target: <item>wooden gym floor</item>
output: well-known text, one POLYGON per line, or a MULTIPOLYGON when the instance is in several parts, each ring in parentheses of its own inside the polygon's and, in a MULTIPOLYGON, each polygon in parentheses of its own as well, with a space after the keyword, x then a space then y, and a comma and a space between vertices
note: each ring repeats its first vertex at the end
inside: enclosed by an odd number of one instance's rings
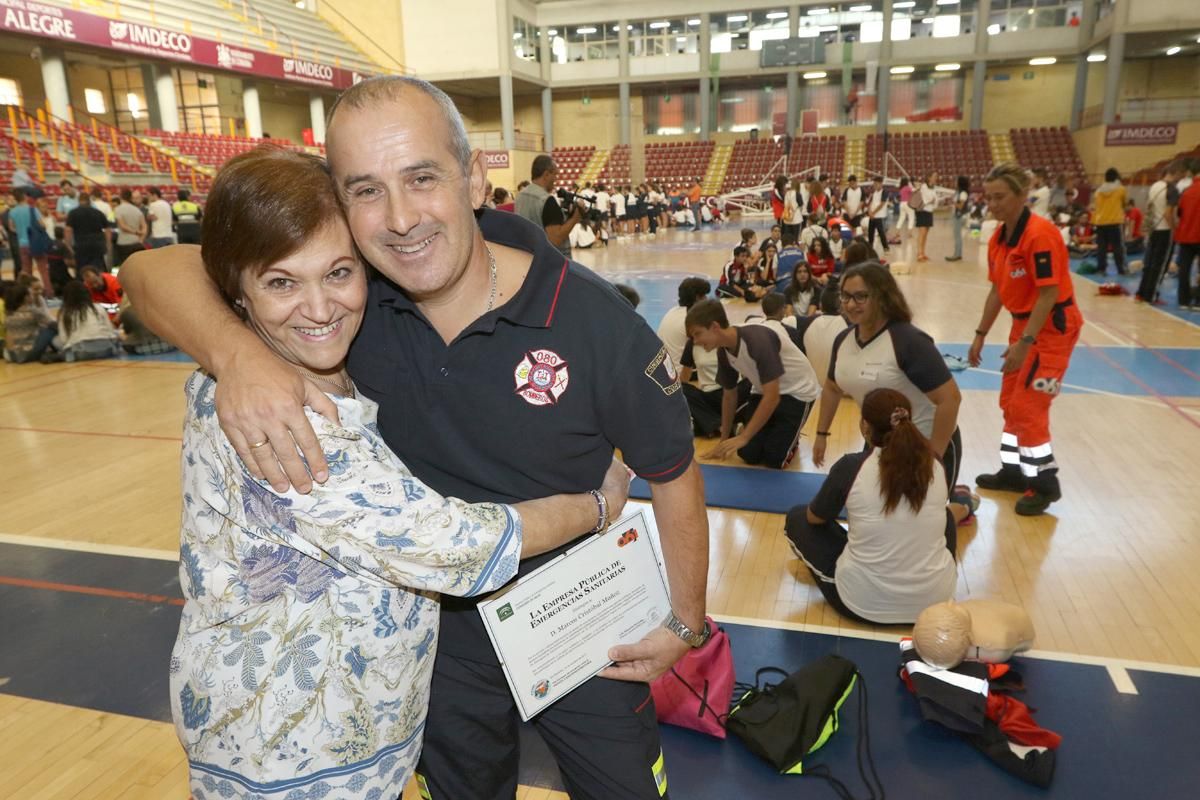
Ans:
MULTIPOLYGON (((975 526, 960 529, 959 599, 989 597, 1021 604, 1035 619, 1038 648, 1081 660, 1112 659, 1200 668, 1200 503, 1196 499, 1196 457, 1200 444, 1200 325, 1121 298, 1096 297, 1094 283, 1076 277, 1077 297, 1087 322, 1068 381, 1077 386, 1056 399, 1052 423, 1065 497, 1041 518, 1020 518, 1012 511, 1013 495, 985 495, 975 526)), ((180 362, 121 360, 44 366, 0 364, 0 542, 172 559, 177 555, 180 488, 178 463, 183 381, 194 366, 180 362)), ((0 798, 186 798, 186 764, 171 725, 3 694, 8 676, 0 675, 0 798)), ((710 508, 711 550, 708 602, 710 614, 893 639, 898 629, 875 629, 842 620, 831 611, 781 536, 781 515, 710 508)), ((656 236, 621 239, 604 250, 578 252, 578 260, 615 280, 627 280, 649 296, 642 309, 655 327, 679 279, 687 274, 717 275, 737 238, 738 222, 700 233, 672 230, 656 236)), ((906 265, 905 252, 892 251, 900 281, 921 326, 948 352, 963 352, 977 322, 988 284, 973 241, 966 262, 906 265)), ((989 350, 983 372, 958 373, 965 394, 959 420, 965 446, 962 481, 996 467, 1000 417, 996 402, 998 350, 989 350)), ((858 446, 856 409, 845 402, 833 427, 829 461, 858 446)), ((949 253, 949 230, 940 216, 929 249, 932 255, 949 253)), ((45 642, 2 641, 2 647, 51 647, 56 633, 48 629, 45 642)), ((566 797, 543 788, 522 788, 521 800, 566 797)), ((807 438, 793 469, 813 471, 807 438)), ((988 342, 1003 345, 1008 320, 1000 319, 988 342)), ((749 308, 730 306, 735 323, 749 308)))

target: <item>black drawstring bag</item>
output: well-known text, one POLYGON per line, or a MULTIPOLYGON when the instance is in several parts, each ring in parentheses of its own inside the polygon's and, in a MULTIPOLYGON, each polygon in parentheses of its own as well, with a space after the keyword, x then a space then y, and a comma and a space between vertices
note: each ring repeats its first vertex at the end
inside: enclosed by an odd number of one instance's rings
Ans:
POLYGON ((790 674, 779 668, 769 667, 757 670, 754 686, 738 686, 744 691, 728 715, 727 730, 742 739, 749 749, 769 762, 782 774, 798 774, 819 777, 828 781, 843 800, 853 800, 853 796, 844 784, 832 776, 824 765, 805 769, 806 757, 820 748, 840 727, 838 713, 857 685, 860 689, 857 755, 859 772, 872 800, 884 800, 884 791, 870 754, 867 724, 868 716, 866 687, 855 665, 847 659, 830 654, 790 674), (777 673, 785 677, 777 685, 763 682, 764 673, 777 673), (864 753, 873 781, 869 781, 864 765, 864 753))

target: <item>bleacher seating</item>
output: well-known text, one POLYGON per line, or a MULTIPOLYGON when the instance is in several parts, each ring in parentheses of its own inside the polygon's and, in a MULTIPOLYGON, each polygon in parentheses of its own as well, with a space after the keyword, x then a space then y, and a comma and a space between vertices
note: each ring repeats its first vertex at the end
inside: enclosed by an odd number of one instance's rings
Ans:
POLYGON ((846 142, 845 136, 811 136, 794 139, 789 160, 789 172, 795 173, 816 165, 820 166, 822 175, 828 176, 829 181, 839 185, 844 178, 846 142))
POLYGON ((753 142, 747 139, 734 142, 732 153, 720 192, 728 192, 737 189, 755 186, 773 180, 774 174, 768 174, 784 155, 783 143, 768 139, 753 142))
POLYGON ((598 180, 610 186, 615 185, 624 185, 630 183, 630 145, 617 145, 612 149, 605 167, 601 170, 598 180))
MULTIPOLYGON (((932 172, 939 173, 941 186, 953 186, 957 176, 964 175, 970 179, 973 192, 982 189, 982 180, 993 164, 987 133, 981 130, 968 131, 941 131, 917 133, 890 133, 887 144, 891 153, 910 176, 920 179, 932 172)), ((869 171, 884 172, 883 136, 872 134, 867 137, 866 162, 869 171)))
POLYGON ((1074 178, 1081 184, 1086 183, 1086 173, 1072 137, 1066 127, 1051 127, 1047 128, 1015 128, 1010 130, 1010 135, 1018 162, 1029 169, 1041 167, 1049 171, 1052 183, 1056 175, 1065 173, 1074 178))
POLYGON ((714 147, 714 141, 706 142, 671 142, 647 144, 645 148, 645 173, 648 181, 658 184, 662 184, 665 190, 670 191, 677 188, 690 186, 695 177, 703 178, 707 171, 714 147))
POLYGON ((181 154, 194 159, 202 165, 216 168, 232 157, 262 144, 272 144, 291 149, 301 149, 287 139, 271 138, 263 139, 248 137, 214 135, 185 132, 170 132, 152 129, 147 132, 147 136, 157 138, 165 146, 175 149, 181 154))
POLYGON ((580 176, 595 152, 595 146, 556 147, 550 152, 558 169, 557 182, 559 187, 568 188, 577 183, 580 176))

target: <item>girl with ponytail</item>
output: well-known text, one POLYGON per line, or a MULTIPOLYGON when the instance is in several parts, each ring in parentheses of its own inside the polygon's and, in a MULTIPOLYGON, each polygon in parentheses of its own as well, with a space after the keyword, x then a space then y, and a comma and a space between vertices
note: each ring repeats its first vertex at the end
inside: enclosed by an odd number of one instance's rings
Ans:
POLYGON ((861 432, 868 444, 867 450, 842 457, 834 466, 811 504, 794 507, 787 516, 786 533, 795 554, 804 561, 829 604, 842 615, 858 621, 881 624, 909 624, 927 606, 953 598, 956 582, 956 525, 971 513, 969 496, 949 504, 944 469, 912 419, 912 404, 902 392, 884 388, 868 392, 862 404, 861 432), (841 509, 846 508, 848 530, 835 521, 841 509))

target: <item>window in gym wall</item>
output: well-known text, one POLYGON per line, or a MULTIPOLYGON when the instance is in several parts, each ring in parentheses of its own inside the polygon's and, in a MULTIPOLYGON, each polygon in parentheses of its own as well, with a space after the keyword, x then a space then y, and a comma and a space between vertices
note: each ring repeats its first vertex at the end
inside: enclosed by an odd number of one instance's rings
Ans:
POLYGON ((690 18, 697 24, 689 25, 689 18, 655 18, 630 22, 632 28, 629 32, 629 55, 634 56, 666 56, 674 54, 694 53, 698 52, 698 40, 699 18, 690 18))
POLYGON ((648 135, 676 135, 699 132, 698 93, 695 88, 680 91, 676 88, 664 88, 658 89, 644 89, 642 93, 644 133, 648 135))
POLYGON ((181 69, 175 71, 176 81, 178 110, 183 131, 213 135, 222 135, 220 109, 215 77, 211 74, 197 72, 193 70, 181 69))
POLYGON ((710 20, 710 48, 713 53, 730 52, 740 50, 761 50, 763 41, 788 37, 788 14, 785 7, 781 8, 731 12, 724 14, 712 14, 710 20))
POLYGON ((147 111, 147 106, 140 67, 113 68, 109 73, 109 106, 112 110, 116 127, 126 132, 137 133, 144 131, 151 127, 147 111))
MULTIPOLYGON (((993 35, 1004 32, 1010 32, 1049 27, 1079 26, 1082 12, 1082 0, 993 0, 989 16, 988 34, 993 35)), ((1101 1, 1100 8, 1102 13, 1107 4, 1101 1)))
POLYGON ((86 110, 89 114, 96 115, 102 115, 106 113, 106 105, 103 91, 91 88, 84 88, 85 106, 86 110))
MULTIPOLYGON (((926 37, 941 38, 972 34, 975 30, 977 6, 976 0, 957 0, 957 2, 944 0, 897 0, 893 7, 892 41, 926 37)), ((997 3, 1004 3, 1008 0, 993 0, 997 3)))
POLYGON ((0 105, 11 105, 19 107, 23 105, 21 92, 19 84, 14 80, 6 78, 0 78, 0 105))
POLYGON ((551 40, 552 59, 556 63, 562 63, 619 58, 619 31, 617 23, 613 21, 561 26, 547 30, 551 40))
POLYGON ((537 27, 523 19, 513 16, 512 37, 512 44, 515 57, 527 61, 540 62, 540 32, 537 27))

